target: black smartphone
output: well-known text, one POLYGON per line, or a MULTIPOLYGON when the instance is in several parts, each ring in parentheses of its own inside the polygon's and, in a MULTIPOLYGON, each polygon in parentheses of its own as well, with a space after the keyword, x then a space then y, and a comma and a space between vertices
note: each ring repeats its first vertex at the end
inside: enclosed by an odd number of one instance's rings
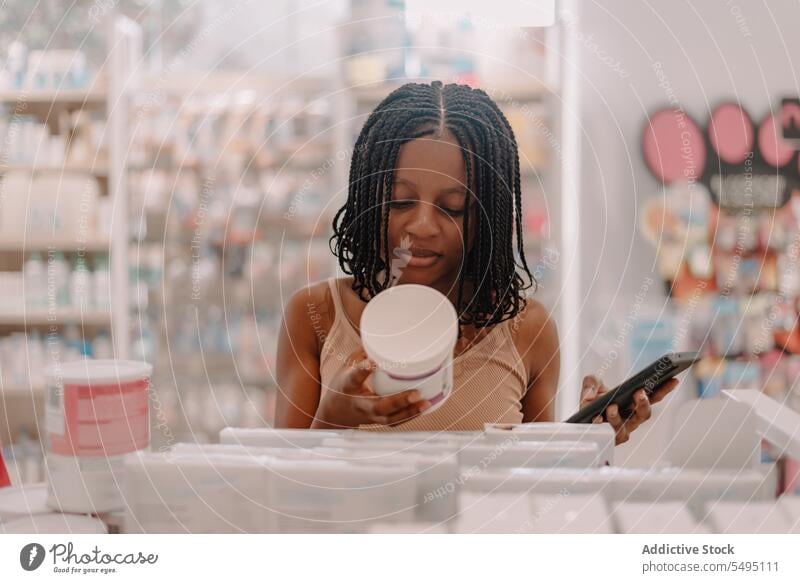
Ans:
POLYGON ((627 417, 630 413, 634 393, 640 388, 644 389, 649 396, 668 380, 687 369, 699 360, 699 352, 679 352, 665 355, 619 385, 598 398, 565 421, 569 423, 591 423, 597 415, 601 415, 605 418, 605 409, 612 404, 617 404, 622 418, 627 417))

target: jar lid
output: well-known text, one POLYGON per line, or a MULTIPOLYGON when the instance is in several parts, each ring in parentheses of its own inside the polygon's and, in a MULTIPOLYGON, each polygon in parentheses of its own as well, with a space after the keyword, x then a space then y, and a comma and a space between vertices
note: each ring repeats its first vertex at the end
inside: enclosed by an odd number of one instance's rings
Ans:
POLYGON ((384 290, 369 301, 361 317, 360 330, 364 348, 368 356, 382 368, 396 370, 405 374, 425 373, 429 369, 440 365, 448 354, 452 355, 458 337, 458 322, 455 308, 446 296, 431 287, 417 284, 400 284, 384 290))
POLYGON ((46 376, 49 381, 73 383, 112 383, 132 381, 149 378, 152 373, 152 365, 146 362, 140 361, 105 359, 83 359, 81 360, 73 361, 51 365, 45 372, 46 376))

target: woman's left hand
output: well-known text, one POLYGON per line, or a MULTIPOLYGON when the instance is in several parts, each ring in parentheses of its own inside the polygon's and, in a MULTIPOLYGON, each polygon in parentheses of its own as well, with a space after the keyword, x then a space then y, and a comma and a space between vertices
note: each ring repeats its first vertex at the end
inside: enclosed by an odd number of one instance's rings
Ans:
MULTIPOLYGON (((616 404, 611 405, 605 409, 605 417, 615 431, 617 445, 628 441, 631 432, 652 416, 651 405, 660 401, 678 385, 678 379, 672 378, 656 390, 649 399, 644 389, 638 389, 634 394, 634 404, 627 416, 623 416, 616 404)), ((583 379, 580 408, 584 407, 608 391, 606 387, 600 379, 593 375, 589 375, 583 379)), ((603 415, 597 415, 592 422, 597 423, 604 422, 603 415)))

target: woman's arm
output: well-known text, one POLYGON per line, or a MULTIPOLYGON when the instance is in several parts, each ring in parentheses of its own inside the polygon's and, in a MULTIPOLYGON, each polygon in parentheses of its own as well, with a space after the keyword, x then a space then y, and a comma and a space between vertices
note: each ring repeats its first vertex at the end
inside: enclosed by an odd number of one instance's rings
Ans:
POLYGON ((275 428, 308 428, 312 425, 319 403, 321 390, 320 381, 320 359, 318 339, 312 317, 319 318, 319 299, 311 286, 294 293, 285 306, 283 319, 280 329, 277 352, 276 377, 278 389, 275 419, 275 428))
POLYGON ((522 401, 523 422, 551 422, 555 420, 555 401, 558 385, 560 369, 560 358, 558 334, 556 324, 543 306, 534 300, 529 300, 525 313, 521 316, 517 329, 516 345, 528 372, 529 385, 522 401))

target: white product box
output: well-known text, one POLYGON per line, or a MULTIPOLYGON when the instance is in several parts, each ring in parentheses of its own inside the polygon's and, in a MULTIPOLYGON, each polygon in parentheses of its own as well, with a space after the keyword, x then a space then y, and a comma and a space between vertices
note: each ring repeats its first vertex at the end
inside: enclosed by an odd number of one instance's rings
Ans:
POLYGON ((584 424, 547 422, 545 423, 502 424, 485 424, 485 434, 487 439, 501 439, 509 436, 509 434, 522 441, 539 441, 543 442, 566 441, 591 442, 596 444, 599 452, 598 465, 613 464, 615 444, 615 433, 609 424, 584 424))
POLYGON ((481 492, 528 492, 536 494, 582 494, 602 492, 609 502, 657 502, 675 501, 689 504, 692 510, 702 509, 702 505, 709 501, 720 499, 737 500, 767 500, 772 498, 776 483, 776 476, 773 466, 765 470, 717 471, 666 469, 630 469, 610 467, 581 469, 559 468, 514 468, 510 470, 489 470, 476 473, 463 483, 466 489, 481 492))
POLYGON ((266 447, 297 448, 307 448, 320 445, 324 439, 338 437, 343 432, 331 431, 299 429, 245 428, 235 428, 227 427, 220 432, 220 443, 266 447))
POLYGON ((317 461, 298 463, 293 461, 272 459, 268 463, 271 474, 269 480, 269 502, 276 515, 275 531, 284 533, 307 532, 362 532, 373 523, 386 522, 412 522, 415 516, 417 485, 412 483, 417 470, 413 465, 395 465, 391 467, 336 461, 317 461))
POLYGON ((440 439, 422 441, 411 439, 406 439, 396 436, 392 438, 386 437, 371 440, 355 438, 349 436, 325 438, 319 446, 326 447, 348 449, 368 449, 399 453, 423 453, 438 454, 445 453, 454 454, 464 446, 457 440, 444 438, 440 439))
MULTIPOLYGON (((789 518, 785 507, 776 500, 762 501, 730 501, 720 500, 707 505, 705 520, 710 529, 719 534, 787 534, 792 532, 792 523, 789 518)), ((794 532, 800 532, 799 528, 794 532)))
POLYGON ((453 441, 460 442, 469 442, 479 440, 484 437, 484 432, 478 431, 413 431, 391 432, 383 432, 367 430, 356 430, 346 434, 347 437, 354 440, 358 439, 370 441, 389 440, 408 440, 426 443, 435 443, 443 440, 449 442, 453 441))
POLYGON ((800 532, 800 496, 794 495, 783 495, 778 500, 785 510, 793 532, 800 532))
POLYGON ((613 530, 613 523, 606 502, 601 494, 570 494, 568 495, 535 495, 531 496, 529 523, 526 532, 542 534, 550 533, 567 534, 611 534, 613 530))
POLYGON ((609 491, 607 497, 611 497, 610 492, 612 479, 618 473, 616 468, 508 468, 504 469, 491 469, 483 471, 462 471, 463 489, 478 492, 517 493, 532 493, 545 495, 560 494, 589 494, 609 491))
POLYGON ((252 447, 227 444, 190 444, 178 443, 170 451, 176 455, 215 456, 241 456, 255 458, 264 455, 281 460, 351 462, 362 466, 369 465, 384 467, 393 467, 397 465, 411 465, 417 470, 403 479, 409 488, 415 488, 415 520, 438 522, 451 518, 457 513, 457 503, 455 495, 459 474, 455 457, 439 454, 400 453, 378 449, 352 449, 337 448, 291 449, 252 447))
POLYGON ((440 523, 453 518, 458 512, 457 495, 460 480, 458 463, 454 456, 443 454, 392 453, 369 449, 362 450, 353 449, 315 448, 316 452, 331 459, 348 460, 354 463, 364 463, 392 467, 396 465, 410 465, 416 468, 416 472, 410 477, 416 488, 415 513, 416 521, 440 523))
POLYGON ((612 486, 609 492, 611 500, 626 502, 658 502, 675 501, 685 503, 693 513, 699 516, 704 504, 710 501, 721 500, 768 500, 774 496, 776 476, 773 465, 770 469, 756 470, 724 471, 670 468, 640 471, 636 470, 618 471, 611 481, 612 486))
POLYGON ((177 443, 168 451, 176 455, 222 455, 239 456, 255 458, 266 456, 287 459, 302 460, 325 459, 325 456, 315 453, 314 449, 283 447, 268 447, 227 444, 211 444, 177 443))
POLYGON ((459 497, 459 517, 455 523, 456 533, 611 533, 613 525, 604 497, 598 494, 574 494, 532 495, 525 493, 490 493, 464 492, 459 497))
POLYGON ((515 439, 490 442, 473 443, 466 445, 459 450, 459 462, 462 467, 484 469, 490 468, 515 467, 529 468, 540 467, 552 468, 557 467, 591 467, 597 465, 598 449, 596 443, 521 441, 515 439))
POLYGON ((497 493, 475 492, 463 492, 458 496, 459 514, 454 526, 454 532, 465 534, 473 533, 478 534, 503 534, 522 533, 527 531, 531 510, 529 496, 525 493, 497 493))
POLYGON ((800 414, 761 392, 753 390, 726 390, 721 393, 726 397, 749 407, 756 417, 757 431, 766 440, 775 446, 782 455, 787 455, 800 460, 800 418, 800 414))
POLYGON ((124 492, 126 505, 125 532, 168 533, 202 533, 269 532, 272 524, 267 497, 269 473, 266 468, 265 459, 247 456, 148 454, 131 454, 126 461, 124 492))
POLYGON ((370 534, 448 534, 449 530, 443 525, 439 523, 413 522, 411 523, 378 523, 369 527, 366 532, 370 534))
POLYGON ((618 532, 624 534, 705 534, 709 532, 705 526, 699 523, 684 503, 677 501, 656 501, 652 502, 622 502, 615 504, 613 512, 618 532))

